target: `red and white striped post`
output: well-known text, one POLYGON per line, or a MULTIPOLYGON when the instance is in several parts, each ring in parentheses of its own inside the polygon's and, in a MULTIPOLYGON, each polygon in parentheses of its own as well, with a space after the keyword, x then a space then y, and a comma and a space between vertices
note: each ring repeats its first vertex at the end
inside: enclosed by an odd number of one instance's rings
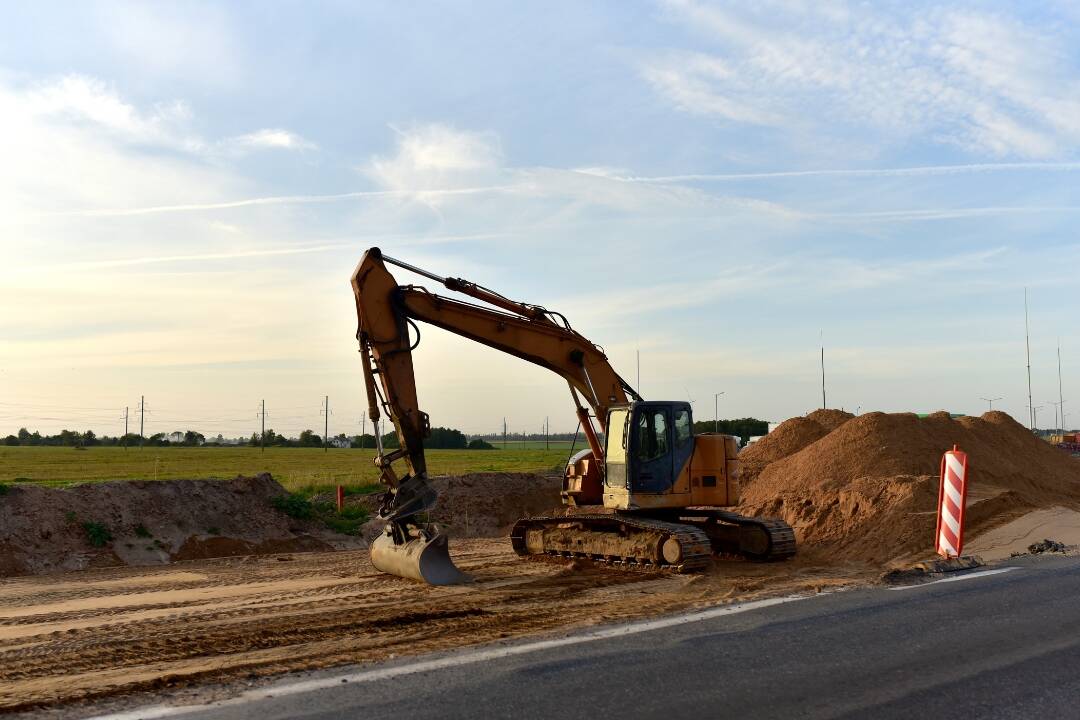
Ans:
POLYGON ((939 489, 937 524, 935 535, 937 553, 946 558, 960 557, 963 545, 963 529, 967 492, 968 459, 966 454, 955 445, 943 455, 941 463, 941 477, 939 489))

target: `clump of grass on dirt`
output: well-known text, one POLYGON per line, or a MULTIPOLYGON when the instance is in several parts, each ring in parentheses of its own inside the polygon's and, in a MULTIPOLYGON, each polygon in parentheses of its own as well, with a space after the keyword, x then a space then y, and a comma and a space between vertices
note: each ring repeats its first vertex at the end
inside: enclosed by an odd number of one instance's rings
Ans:
POLYGON ((297 519, 310 519, 313 514, 313 505, 309 499, 298 493, 287 493, 287 494, 274 497, 271 501, 272 505, 278 510, 291 517, 297 519))
POLYGON ((8 493, 10 489, 8 485, 1 483, 0 484, 0 496, 5 496, 3 495, 9 494, 8 493))
POLYGON ((134 527, 134 532, 137 537, 144 538, 148 538, 152 537, 152 533, 141 523, 134 527))
POLYGON ((86 521, 82 526, 89 542, 95 547, 102 547, 113 540, 112 535, 108 527, 101 523, 90 521, 86 521))
POLYGON ((361 506, 353 505, 348 505, 344 507, 341 513, 337 512, 335 506, 329 503, 320 503, 315 506, 318 517, 329 529, 342 534, 351 535, 359 535, 360 527, 368 520, 368 511, 361 506))
POLYGON ((335 532, 352 535, 359 534, 360 526, 367 520, 368 512, 364 507, 356 505, 347 506, 338 514, 335 504, 323 501, 314 502, 300 493, 289 493, 273 498, 271 502, 274 507, 292 518, 306 520, 316 520, 335 532))

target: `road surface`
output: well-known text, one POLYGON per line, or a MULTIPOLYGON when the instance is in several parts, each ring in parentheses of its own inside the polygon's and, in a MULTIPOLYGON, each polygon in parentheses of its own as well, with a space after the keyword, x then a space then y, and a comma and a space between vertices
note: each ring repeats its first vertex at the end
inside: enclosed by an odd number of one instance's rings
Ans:
POLYGON ((678 718, 682 717, 785 718, 984 718, 1077 717, 1080 712, 1080 557, 1023 558, 949 581, 904 588, 875 587, 796 600, 778 600, 696 616, 664 619, 660 624, 621 626, 547 642, 525 643, 287 678, 277 685, 250 691, 247 696, 197 709, 148 708, 123 717, 182 717, 188 720, 369 717, 448 718, 678 718))

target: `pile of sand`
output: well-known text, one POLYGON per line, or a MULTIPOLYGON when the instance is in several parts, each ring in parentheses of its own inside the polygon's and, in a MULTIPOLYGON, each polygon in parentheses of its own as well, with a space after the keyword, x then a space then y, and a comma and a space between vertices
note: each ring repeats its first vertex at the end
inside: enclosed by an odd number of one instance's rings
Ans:
POLYGON ((922 419, 912 414, 869 413, 855 418, 845 414, 821 412, 787 421, 773 432, 778 437, 766 446, 764 438, 740 457, 750 456, 750 471, 741 477, 743 512, 782 517, 795 527, 800 544, 824 550, 832 557, 880 563, 926 553, 932 548, 941 454, 956 445, 968 453, 970 470, 966 533, 969 538, 1010 521, 1035 508, 1058 506, 1080 508, 1080 463, 1036 437, 1005 413, 991 412, 980 417, 952 418, 944 411, 922 419))
POLYGON ((763 438, 747 448, 739 454, 740 474, 743 484, 752 481, 772 462, 788 457, 824 437, 855 416, 840 410, 822 409, 813 412, 804 417, 795 417, 784 422, 763 438))
MULTIPOLYGON (((545 514, 561 510, 561 477, 531 473, 507 473, 490 472, 451 476, 433 477, 430 482, 439 494, 438 502, 429 519, 447 530, 451 537, 504 537, 520 517, 545 514)), ((364 505, 373 513, 377 510, 380 494, 349 500, 364 505)), ((369 538, 381 531, 383 526, 382 521, 374 520, 365 525, 363 534, 369 538)))
POLYGON ((117 565, 155 565, 181 560, 252 554, 320 550, 364 546, 361 539, 332 533, 312 521, 295 520, 274 508, 272 500, 286 492, 268 473, 254 477, 239 477, 233 480, 126 481, 87 484, 62 489, 23 484, 10 486, 0 498, 0 576, 35 574, 117 565), (101 544, 91 542, 96 534, 101 544))

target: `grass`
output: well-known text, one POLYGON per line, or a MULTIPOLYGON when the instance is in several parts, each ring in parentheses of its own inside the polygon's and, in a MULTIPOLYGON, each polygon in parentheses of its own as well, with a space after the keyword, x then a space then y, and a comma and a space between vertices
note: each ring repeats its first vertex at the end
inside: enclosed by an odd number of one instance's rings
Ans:
MULTIPOLYGON (((224 478, 270 472, 288 491, 305 495, 331 491, 338 484, 344 485, 348 494, 371 491, 378 488, 378 473, 371 461, 374 451, 366 449, 274 448, 261 452, 258 448, 240 447, 219 448, 151 447, 142 448, 92 447, 76 454, 68 447, 39 447, 1 446, 0 451, 0 484, 29 482, 53 486, 112 480, 155 480, 197 478, 224 478)), ((428 474, 436 475, 491 471, 508 472, 549 471, 563 466, 569 450, 569 443, 553 444, 550 450, 545 450, 541 440, 538 447, 515 448, 511 442, 505 450, 428 450, 428 474)))
POLYGON ((95 547, 102 547, 113 540, 110 530, 104 524, 96 522, 89 521, 83 523, 83 529, 86 534, 88 541, 95 547))

